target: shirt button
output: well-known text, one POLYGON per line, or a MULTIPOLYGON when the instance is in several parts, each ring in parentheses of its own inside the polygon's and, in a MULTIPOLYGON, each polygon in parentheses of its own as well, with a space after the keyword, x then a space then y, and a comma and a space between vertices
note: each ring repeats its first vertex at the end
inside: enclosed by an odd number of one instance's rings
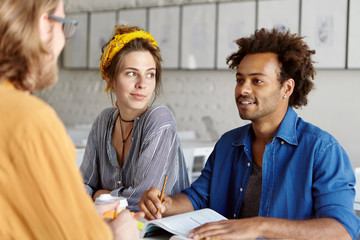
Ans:
POLYGON ((234 213, 234 218, 236 218, 236 213, 234 213))
POLYGON ((281 144, 284 144, 284 141, 281 141, 281 144))
POLYGON ((131 140, 132 142, 134 138, 132 136, 131 140))
POLYGON ((250 163, 249 161, 247 164, 247 165, 249 168, 251 164, 250 163))
POLYGON ((244 191, 243 190, 243 188, 240 188, 240 192, 244 191))

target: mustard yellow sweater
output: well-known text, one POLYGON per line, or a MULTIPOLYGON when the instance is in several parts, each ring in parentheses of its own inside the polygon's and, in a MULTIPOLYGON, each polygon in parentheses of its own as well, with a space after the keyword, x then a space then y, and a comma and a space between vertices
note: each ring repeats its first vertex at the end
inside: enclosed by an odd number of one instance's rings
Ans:
POLYGON ((92 202, 84 188, 81 175, 75 163, 76 156, 75 149, 63 125, 54 110, 47 104, 36 97, 16 89, 9 81, 0 83, 0 239, 44 239, 48 240, 61 239, 111 239, 112 235, 110 230, 97 214, 92 202))

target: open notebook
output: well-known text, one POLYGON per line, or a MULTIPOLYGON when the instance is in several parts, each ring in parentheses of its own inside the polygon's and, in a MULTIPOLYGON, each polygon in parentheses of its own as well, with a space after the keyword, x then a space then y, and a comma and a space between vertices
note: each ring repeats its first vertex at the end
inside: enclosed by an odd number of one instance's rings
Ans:
POLYGON ((171 240, 180 239, 190 239, 186 237, 190 230, 209 222, 219 221, 222 220, 226 220, 226 218, 215 211, 208 208, 190 212, 176 215, 146 222, 144 225, 142 230, 140 234, 141 237, 146 237, 154 235, 164 230, 175 235, 169 239, 171 240))

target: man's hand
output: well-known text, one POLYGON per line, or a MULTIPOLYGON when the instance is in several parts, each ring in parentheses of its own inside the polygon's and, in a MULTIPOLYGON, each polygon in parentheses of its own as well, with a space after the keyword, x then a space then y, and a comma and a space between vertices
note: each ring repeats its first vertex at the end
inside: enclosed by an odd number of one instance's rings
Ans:
MULTIPOLYGON (((137 220, 144 217, 144 212, 138 212, 133 215, 132 216, 129 210, 122 210, 118 215, 116 219, 112 220, 108 220, 106 221, 110 227, 114 236, 114 240, 139 239, 139 231, 137 227, 137 220)), ((120 199, 113 202, 106 204, 96 204, 95 206, 96 210, 101 218, 104 214, 104 213, 109 211, 116 210, 120 203, 120 199)))
POLYGON ((164 194, 163 198, 163 202, 161 203, 160 199, 161 195, 161 190, 156 187, 152 187, 148 190, 144 192, 138 204, 139 210, 145 213, 145 217, 147 220, 151 220, 158 219, 162 218, 162 214, 166 212, 166 209, 171 207, 170 206, 172 205, 172 200, 168 195, 164 194))
POLYGON ((111 229, 114 236, 114 240, 127 240, 132 239, 130 240, 135 240, 139 239, 139 235, 138 224, 136 220, 142 217, 144 217, 144 214, 140 212, 135 214, 134 217, 131 215, 129 210, 124 210, 119 213, 119 214, 117 218, 113 220, 107 222, 109 225, 111 229))
POLYGON ((314 239, 318 240, 341 239, 351 239, 350 235, 344 227, 340 223, 335 220, 327 218, 321 218, 306 220, 292 220, 275 218, 259 217, 250 218, 231 220, 225 220, 217 222, 209 223, 203 225, 190 231, 188 237, 195 239, 220 239, 224 240, 233 239, 255 239, 259 237, 264 237, 268 239, 314 239))
POLYGON ((116 201, 110 203, 104 204, 95 204, 95 207, 97 212, 100 217, 103 217, 104 213, 109 211, 116 210, 120 203, 120 200, 116 200, 116 201))
POLYGON ((195 239, 203 239, 207 238, 212 239, 220 239, 224 240, 229 239, 254 239, 261 236, 261 232, 260 229, 262 225, 262 217, 255 217, 253 218, 244 219, 228 220, 224 220, 217 222, 207 223, 199 227, 194 229, 189 233, 188 237, 195 239))

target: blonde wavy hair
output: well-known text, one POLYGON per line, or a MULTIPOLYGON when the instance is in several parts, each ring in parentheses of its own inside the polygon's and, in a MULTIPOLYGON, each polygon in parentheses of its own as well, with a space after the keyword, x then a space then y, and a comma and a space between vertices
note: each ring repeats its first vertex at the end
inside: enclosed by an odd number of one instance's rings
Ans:
POLYGON ((0 9, 0 82, 7 80, 11 81, 18 89, 31 91, 38 90, 40 86, 45 86, 50 84, 39 82, 41 78, 44 59, 43 58, 45 54, 51 54, 50 48, 40 41, 39 24, 39 20, 42 13, 53 13, 61 0, 1 0, 0 9))

